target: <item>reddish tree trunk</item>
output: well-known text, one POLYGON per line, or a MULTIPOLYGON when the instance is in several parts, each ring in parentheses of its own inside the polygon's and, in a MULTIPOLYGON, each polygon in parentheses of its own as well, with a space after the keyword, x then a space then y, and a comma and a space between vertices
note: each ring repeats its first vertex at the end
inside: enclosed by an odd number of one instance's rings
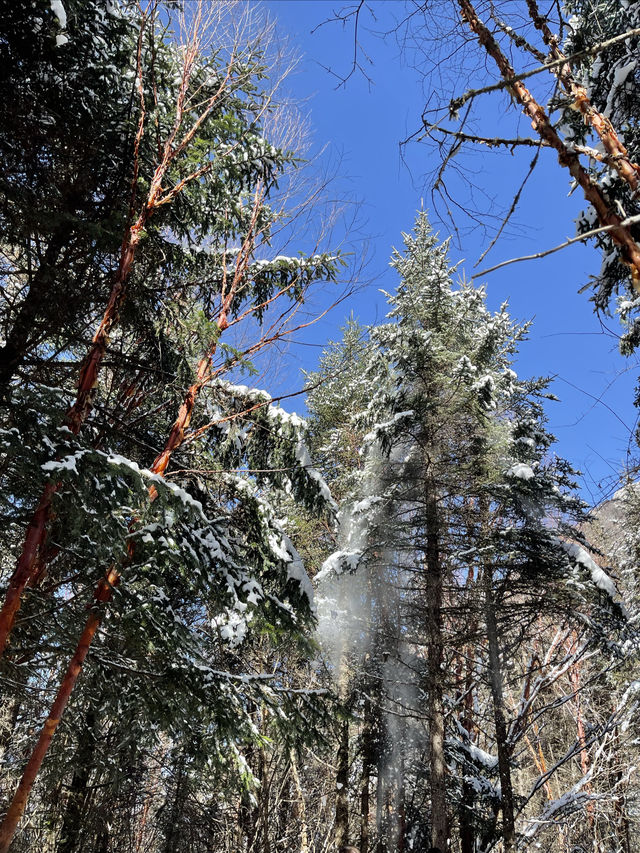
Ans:
MULTIPOLYGON (((584 117, 585 121, 592 127, 599 137, 605 150, 609 156, 605 160, 629 186, 633 193, 638 191, 640 167, 631 161, 627 149, 619 138, 610 120, 596 109, 591 102, 586 89, 575 80, 570 64, 566 62, 554 71, 567 93, 574 99, 573 104, 584 117)), ((546 19, 540 12, 536 0, 527 0, 527 4, 532 19, 536 27, 541 33, 555 60, 565 60, 566 56, 559 47, 559 38, 551 32, 546 19)))
MULTIPOLYGON (((100 623, 100 612, 94 609, 87 621, 76 650, 70 662, 35 748, 32 753, 0 829, 0 853, 7 853, 17 826, 24 812, 32 787, 77 680, 94 636, 100 623)), ((113 568, 99 586, 96 595, 97 602, 106 602, 110 596, 112 584, 117 582, 117 572, 113 568)))
POLYGON ((51 482, 46 485, 37 508, 32 517, 28 526, 21 554, 14 572, 10 580, 3 607, 0 613, 0 656, 4 650, 10 632, 12 628, 16 613, 20 605, 21 594, 29 580, 38 555, 39 548, 43 543, 46 527, 50 514, 51 501, 57 487, 51 482))
MULTIPOLYGON (((167 468, 173 452, 181 445, 184 438, 184 434, 190 423, 198 395, 205 382, 216 348, 214 344, 208 354, 198 362, 196 382, 191 385, 180 408, 164 448, 154 461, 150 470, 156 474, 163 475, 167 468)), ((157 491, 152 486, 149 491, 153 500, 157 491)))
MULTIPOLYGON (((28 763, 10 807, 0 829, 0 853, 6 853, 18 823, 23 813, 32 787, 48 749, 62 714, 66 707, 101 619, 101 614, 95 610, 89 616, 74 655, 70 663, 37 744, 28 763)), ((210 354, 198 363, 198 379, 189 389, 175 421, 164 449, 157 457, 151 468, 152 473, 165 473, 172 453, 181 443, 186 429, 191 419, 198 393, 202 386, 215 349, 214 345, 210 354)), ((110 600, 113 587, 119 582, 120 572, 114 565, 97 587, 95 597, 97 601, 105 603, 110 600)), ((154 500, 157 495, 155 487, 151 486, 149 490, 150 499, 154 500)), ((16 602, 13 614, 19 605, 19 594, 13 594, 16 602)), ((56 488, 51 483, 51 496, 56 488)), ((27 574, 22 589, 28 580, 27 574)), ((133 556, 132 546, 129 557, 133 556)))
MULTIPOLYGON (((101 613, 95 608, 88 619, 39 739, 24 772, 7 814, 0 828, 0 853, 6 853, 25 808, 33 785, 59 722, 68 702, 101 619, 101 613)), ((174 451, 181 445, 192 416, 199 392, 206 383, 212 359, 217 349, 217 338, 212 343, 209 351, 198 363, 196 380, 187 391, 163 450, 156 458, 150 469, 152 473, 163 475, 174 451)), ((255 231, 257 216, 263 196, 263 189, 260 183, 255 196, 253 213, 250 226, 237 260, 235 272, 228 289, 223 292, 217 323, 219 334, 228 328, 228 314, 239 285, 243 281, 255 243, 255 231)), ((97 586, 95 600, 104 604, 110 600, 113 588, 120 580, 120 567, 113 565, 97 586)), ((90 399, 90 389, 84 399, 80 393, 70 413, 76 412, 78 427, 86 416, 90 399)), ((105 317, 110 313, 115 320, 123 297, 123 289, 112 295, 105 317)), ((152 185, 145 210, 149 216, 156 205, 156 198, 161 189, 159 177, 156 185, 152 185)), ((97 370, 97 361, 90 357, 86 362, 81 381, 88 389, 90 371, 97 370)), ((122 264, 130 272, 135 250, 128 252, 123 245, 122 264)), ((104 320, 93 341, 108 335, 111 325, 104 320)), ((144 220, 141 215, 131 232, 138 235, 132 245, 137 245, 144 220)), ((157 497, 157 489, 152 484, 148 491, 151 502, 157 497)), ((35 555, 21 588, 28 582, 35 560, 35 555)), ((128 561, 133 557, 134 545, 129 543, 128 561)), ((17 610, 19 603, 19 592, 13 612, 17 610)), ((138 522, 133 520, 130 529, 138 522)), ((155 178, 161 171, 159 166, 155 178)))
MULTIPOLYGON (((136 251, 146 225, 156 208, 177 194, 178 188, 162 197, 162 181, 169 165, 178 151, 184 147, 185 139, 176 150, 171 145, 178 126, 165 145, 161 160, 155 171, 147 199, 135 223, 130 226, 123 240, 119 264, 108 303, 99 327, 94 335, 91 347, 80 369, 76 400, 67 413, 65 423, 73 434, 78 434, 90 411, 93 391, 113 327, 117 321, 127 293, 127 285, 135 258, 136 251)), ((37 508, 28 527, 20 558, 10 582, 4 604, 0 612, 0 657, 4 652, 24 590, 34 573, 37 556, 44 543, 51 514, 51 501, 59 485, 50 482, 45 488, 37 508)), ((190 388, 177 417, 164 450, 155 460, 151 471, 162 474, 166 469, 173 451, 180 445, 191 418, 196 399, 217 346, 214 342, 208 355, 200 359, 197 370, 197 380, 190 388)), ((234 276, 227 292, 223 288, 222 302, 217 324, 220 334, 228 327, 228 313, 240 281, 244 278, 255 242, 257 217, 264 194, 264 189, 260 181, 255 194, 253 211, 248 232, 237 258, 234 276)), ((133 174, 137 175, 137 152, 144 121, 143 106, 136 144, 136 164, 133 174)), ((157 491, 152 487, 149 492, 153 500, 157 491)), ((202 116, 213 108, 213 99, 202 116)))
MULTIPOLYGON (((101 613, 94 609, 88 618, 74 655, 70 663, 46 722, 0 829, 0 853, 6 853, 25 808, 31 790, 59 722, 68 702, 101 619, 101 613)), ((164 474, 174 451, 182 444, 185 432, 191 420, 198 394, 206 382, 211 362, 217 348, 217 342, 213 342, 209 352, 198 363, 196 382, 191 385, 186 394, 163 450, 156 458, 150 470, 155 474, 164 474)), ((227 314, 236 289, 245 270, 253 235, 251 231, 245 242, 245 258, 238 264, 233 283, 223 302, 217 322, 219 332, 224 331, 228 327, 227 314)), ((94 595, 98 602, 105 603, 110 600, 113 588, 120 580, 120 569, 114 565, 100 582, 94 595)), ((157 497, 157 491, 153 485, 148 489, 151 502, 157 497)), ((134 546, 130 543, 128 560, 132 559, 134 546)), ((19 605, 19 593, 15 607, 13 614, 19 605)), ((30 578, 27 574, 22 589, 30 578)), ((56 488, 52 485, 51 497, 56 488)), ((135 525, 135 520, 131 525, 131 530, 135 525)))
MULTIPOLYGON (((91 347, 81 367, 76 398, 65 418, 65 424, 74 435, 78 434, 91 408, 91 398, 97 379, 99 368, 105 353, 110 333, 118 318, 126 293, 126 284, 129 278, 141 232, 148 216, 146 207, 135 224, 130 228, 123 244, 120 262, 108 304, 101 323, 93 338, 91 347)), ((0 657, 4 652, 21 600, 24 589, 31 579, 39 552, 44 544, 51 515, 52 499, 60 484, 49 482, 45 487, 37 507, 28 526, 21 553, 11 579, 0 614, 0 657)))

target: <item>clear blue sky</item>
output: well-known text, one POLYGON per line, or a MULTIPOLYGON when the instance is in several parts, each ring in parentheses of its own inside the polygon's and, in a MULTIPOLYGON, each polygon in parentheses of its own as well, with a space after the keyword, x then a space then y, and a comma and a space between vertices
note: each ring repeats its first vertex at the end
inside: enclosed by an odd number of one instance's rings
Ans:
MULTIPOLYGON (((415 213, 423 201, 443 239, 449 235, 448 227, 434 220, 427 174, 436 166, 433 153, 417 143, 407 145, 401 158, 399 143, 416 130, 425 101, 418 73, 408 66, 393 39, 381 40, 363 30, 362 40, 372 63, 366 67, 372 82, 355 73, 343 87, 328 69, 343 75, 349 70, 353 49, 353 32, 336 23, 315 29, 345 3, 340 0, 267 0, 262 4, 278 22, 279 35, 288 37, 301 59, 286 88, 309 115, 315 152, 327 147, 321 158, 338 163, 335 191, 361 202, 353 247, 359 252, 368 240, 367 288, 337 309, 305 338, 306 346, 293 348, 294 364, 311 370, 316 365, 321 343, 339 337, 339 328, 350 311, 364 324, 382 318, 386 308, 379 288, 393 290, 397 281, 387 265, 392 246, 401 246, 401 232, 411 229, 415 213)), ((485 277, 491 307, 508 299, 512 315, 520 320, 535 319, 529 341, 523 343, 516 367, 520 375, 555 375, 552 390, 562 401, 548 404, 549 425, 558 439, 557 451, 586 473, 583 483, 585 499, 596 501, 611 479, 626 463, 636 416, 632 403, 639 370, 618 354, 616 337, 603 331, 586 294, 576 293, 599 268, 598 254, 588 248, 576 245, 546 259, 515 264, 485 277)), ((510 235, 503 237, 479 269, 500 261, 553 246, 574 234, 573 220, 582 206, 578 192, 568 199, 568 181, 550 151, 542 151, 541 162, 526 188, 510 235)), ((477 186, 504 199, 513 194, 531 159, 530 151, 522 158, 488 156, 479 151, 471 162, 477 186)), ((481 228, 466 229, 451 251, 454 262, 464 259, 461 268, 468 276, 488 241, 481 228)), ((364 28, 389 29, 405 5, 399 0, 374 3, 379 20, 364 19, 364 28)), ((490 119, 503 122, 506 134, 514 135, 517 112, 490 119)), ((618 333, 617 320, 608 320, 609 330, 618 333)), ((292 385, 299 381, 291 370, 287 379, 292 385)))

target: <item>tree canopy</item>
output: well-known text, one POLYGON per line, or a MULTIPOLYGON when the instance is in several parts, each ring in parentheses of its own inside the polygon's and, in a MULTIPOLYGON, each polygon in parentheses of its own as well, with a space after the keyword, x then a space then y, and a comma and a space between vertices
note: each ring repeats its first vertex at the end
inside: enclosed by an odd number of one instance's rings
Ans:
MULTIPOLYGON (((284 348, 316 343, 304 335, 355 287, 346 244, 317 189, 296 184, 304 163, 299 120, 280 84, 287 68, 276 30, 252 3, 166 0, 32 0, 17 7, 0 1, 0 543, 0 852, 87 853, 370 853, 527 851, 631 853, 640 792, 637 777, 637 487, 631 470, 613 500, 598 509, 584 503, 572 463, 558 454, 548 425, 549 377, 521 378, 515 368, 532 323, 513 319, 507 304, 491 309, 490 286, 466 278, 423 207, 390 260, 395 281, 383 320, 364 325, 354 313, 295 386, 278 378, 284 348), (303 417, 288 409, 304 383, 303 417)), ((569 183, 585 197, 572 242, 593 239, 603 255, 591 285, 596 312, 620 314, 622 354, 636 350, 640 268, 637 146, 638 4, 603 2, 398 2, 400 40, 422 52, 429 80, 441 79, 420 119, 420 138, 439 154, 431 190, 452 211, 449 175, 462 145, 529 151, 531 175, 545 148, 558 160, 558 184, 548 187, 540 214, 569 183), (484 98, 500 93, 533 130, 503 138, 482 125, 484 98)), ((355 26, 353 73, 360 71, 360 23, 377 5, 364 0, 335 10, 332 21, 355 26)), ((518 190, 491 239, 498 240, 519 202, 518 190)), ((482 211, 466 210, 484 226, 482 211)))

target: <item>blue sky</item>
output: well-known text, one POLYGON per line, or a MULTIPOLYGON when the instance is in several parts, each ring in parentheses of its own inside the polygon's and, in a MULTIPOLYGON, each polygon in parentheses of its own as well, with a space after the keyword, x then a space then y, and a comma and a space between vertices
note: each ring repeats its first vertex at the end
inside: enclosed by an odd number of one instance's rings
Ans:
MULTIPOLYGON (((379 39, 366 29, 388 30, 405 5, 399 0, 375 4, 378 20, 364 19, 362 38, 371 65, 360 55, 371 81, 356 72, 343 86, 335 75, 347 74, 353 53, 353 31, 336 23, 318 26, 343 5, 342 0, 268 0, 262 4, 277 21, 280 36, 289 38, 301 61, 285 86, 311 121, 312 151, 335 166, 334 192, 358 202, 358 226, 350 238, 353 252, 367 252, 366 278, 370 284, 314 328, 304 339, 306 346, 295 347, 286 381, 296 386, 298 368, 314 369, 323 342, 340 337, 339 328, 350 311, 364 324, 385 316, 385 302, 378 289, 393 290, 397 280, 387 264, 392 247, 402 245, 401 231, 411 230, 415 212, 423 202, 442 238, 449 236, 450 226, 438 222, 432 207, 429 174, 437 164, 432 151, 417 143, 407 144, 401 157, 399 143, 416 131, 424 103, 423 85, 416 71, 408 65, 393 38, 379 39)), ((584 498, 594 502, 610 490, 633 449, 631 436, 637 414, 632 404, 638 369, 617 353, 617 320, 608 318, 608 333, 594 314, 587 295, 577 292, 599 268, 599 257, 592 249, 577 245, 544 259, 515 264, 483 277, 492 308, 508 299, 512 315, 519 320, 535 319, 528 342, 523 343, 516 367, 521 375, 551 375, 556 377, 551 389, 562 401, 547 406, 551 429, 558 438, 557 451, 586 473, 583 482, 584 498)), ((573 222, 582 205, 578 193, 568 198, 569 183, 550 151, 543 151, 538 165, 523 194, 514 223, 479 268, 472 269, 489 240, 480 227, 466 227, 451 247, 452 258, 468 276, 499 261, 548 248, 575 234, 573 222)), ((530 150, 522 158, 476 152, 467 161, 478 187, 508 203, 532 159, 530 150)), ((487 102, 488 124, 512 136, 517 123, 522 134, 528 130, 517 112, 504 101, 487 102)))

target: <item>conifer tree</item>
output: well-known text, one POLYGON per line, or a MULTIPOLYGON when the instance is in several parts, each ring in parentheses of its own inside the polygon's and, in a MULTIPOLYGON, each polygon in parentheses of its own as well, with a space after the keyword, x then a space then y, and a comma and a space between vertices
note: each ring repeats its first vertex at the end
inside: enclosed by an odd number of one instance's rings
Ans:
MULTIPOLYGON (((20 720, 3 757, 10 767, 20 768, 27 756, 23 737, 41 717, 47 718, 0 829, 0 849, 7 849, 65 709, 72 743, 63 739, 52 758, 56 767, 72 753, 75 792, 89 779, 101 727, 120 717, 139 738, 128 759, 136 766, 166 737, 175 744, 177 774, 243 765, 236 743, 256 736, 249 709, 250 701, 271 710, 282 726, 296 726, 297 705, 314 702, 261 673, 247 674, 237 649, 253 631, 304 645, 304 627, 312 617, 312 593, 300 559, 277 508, 284 495, 318 513, 331 508, 329 491, 308 461, 302 420, 275 405, 267 393, 230 381, 252 367, 249 359, 296 328, 295 314, 315 280, 334 280, 339 259, 323 252, 295 257, 276 255, 271 245, 273 224, 286 220, 275 191, 297 159, 291 150, 264 138, 274 101, 265 81, 265 47, 249 32, 237 27, 228 4, 214 4, 208 18, 203 4, 188 4, 178 21, 186 38, 182 46, 160 26, 160 6, 114 6, 108 13, 134 37, 127 42, 99 43, 106 53, 128 49, 133 96, 127 166, 120 188, 121 229, 105 279, 104 301, 81 307, 82 324, 98 326, 92 340, 64 354, 72 369, 61 370, 62 353, 9 387, 2 438, 5 455, 3 500, 7 519, 4 571, 9 584, 1 621, 3 645, 13 628, 3 669, 5 695, 14 696, 20 720), (25 702, 22 688, 27 681, 54 691, 55 701, 25 702), (74 691, 86 659, 91 664, 81 692, 74 691), (9 579, 11 553, 18 557, 17 568, 9 579)), ((77 842, 81 802, 72 796, 61 828, 70 845, 77 842)), ((53 345, 69 332, 42 313, 45 336, 24 346, 53 345)), ((67 38, 84 25, 82 15, 68 4, 67 38)), ((182 803, 186 781, 173 799, 182 803)), ((29 299, 29 280, 20 299, 29 299)))
POLYGON ((13 375, 32 375, 56 351, 78 346, 84 338, 87 315, 107 301, 108 269, 119 251, 128 203, 136 113, 135 68, 136 18, 116 4, 70 2, 51 5, 45 1, 21 4, 2 3, 2 68, 0 84, 2 118, 0 179, 3 289, 0 310, 3 340, 0 350, 0 388, 4 398, 13 375))
MULTIPOLYGON (((456 815, 450 805, 452 791, 459 800, 459 815, 473 813, 471 834, 487 843, 500 832, 505 850, 515 850, 518 804, 511 779, 514 746, 509 738, 501 662, 512 626, 516 648, 520 631, 541 612, 567 615, 572 606, 597 613, 601 594, 604 614, 616 609, 614 584, 589 558, 581 546, 565 544, 579 535, 572 523, 582 516, 568 464, 549 456, 550 437, 546 431, 539 398, 545 396, 545 382, 520 382, 510 366, 517 344, 527 329, 513 324, 504 305, 495 315, 486 308, 484 291, 462 283, 454 288, 446 245, 439 247, 424 214, 419 215, 414 234, 405 236, 405 254, 395 253, 393 263, 402 278, 386 323, 372 329, 359 372, 368 384, 367 403, 353 420, 367 430, 362 440, 364 463, 359 486, 343 505, 343 544, 324 565, 319 580, 340 572, 355 572, 346 623, 356 635, 360 630, 354 603, 366 596, 370 578, 374 625, 384 626, 384 614, 393 600, 393 615, 378 641, 373 639, 368 661, 382 648, 386 660, 370 674, 385 683, 386 701, 426 722, 427 733, 428 811, 421 816, 429 825, 431 845, 444 850, 451 843, 456 815), (456 685, 457 647, 464 644, 477 662, 467 690, 489 692, 495 759, 474 745, 474 723, 452 727, 449 713, 456 685), (415 693, 397 686, 415 673, 415 693), (380 579, 397 586, 394 599, 385 592, 380 579), (452 777, 451 766, 459 767, 460 779, 452 777), (500 783, 489 781, 497 770, 500 783)), ((417 768, 397 744, 391 751, 402 789, 417 768)), ((412 826, 403 822, 399 829, 417 844, 422 829, 419 817, 412 826)), ((420 737, 412 728, 400 738, 406 744, 420 737)), ((382 840, 393 850, 397 835, 382 840)), ((393 811, 403 810, 401 795, 393 811)))

